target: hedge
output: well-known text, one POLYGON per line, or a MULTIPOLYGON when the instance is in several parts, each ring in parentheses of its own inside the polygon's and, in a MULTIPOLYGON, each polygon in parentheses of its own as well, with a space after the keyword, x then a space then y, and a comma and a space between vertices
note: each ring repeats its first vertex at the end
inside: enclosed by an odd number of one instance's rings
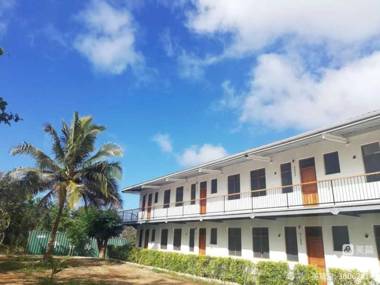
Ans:
MULTIPOLYGON (((242 284, 267 285, 319 285, 319 272, 315 267, 307 265, 296 264, 292 271, 286 262, 261 261, 256 263, 243 259, 218 257, 200 256, 192 254, 185 254, 146 249, 140 249, 126 245, 117 247, 110 246, 108 249, 108 254, 110 258, 120 259, 135 263, 166 269, 172 271, 190 274, 197 276, 215 279, 242 284)), ((338 269, 331 269, 329 273, 335 285, 368 285, 375 284, 369 274, 363 273, 356 270, 349 271, 338 269)))
POLYGON ((331 268, 329 271, 331 277, 334 284, 335 285, 367 285, 376 284, 372 277, 371 277, 369 273, 363 273, 357 270, 346 270, 335 268, 331 268))

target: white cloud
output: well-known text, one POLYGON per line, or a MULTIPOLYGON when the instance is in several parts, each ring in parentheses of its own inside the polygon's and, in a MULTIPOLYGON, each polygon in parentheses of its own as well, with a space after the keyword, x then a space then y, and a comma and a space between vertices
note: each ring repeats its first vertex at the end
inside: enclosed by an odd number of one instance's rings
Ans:
POLYGON ((208 162, 224 157, 228 155, 227 151, 221 146, 209 144, 205 144, 201 146, 195 145, 185 149, 180 155, 178 155, 177 159, 180 164, 185 167, 189 167, 197 165, 208 162))
POLYGON ((0 36, 4 35, 6 32, 8 27, 8 23, 9 19, 8 19, 7 15, 15 6, 16 2, 13 0, 3 0, 1 1, 0 2, 0 36))
POLYGON ((114 6, 103 0, 93 0, 86 10, 82 11, 79 16, 80 21, 85 25, 86 32, 79 34, 74 41, 74 47, 90 61, 97 70, 114 74, 120 74, 124 72, 128 66, 132 67, 137 64, 141 63, 143 57, 135 50, 135 30, 132 17, 126 8, 114 6))
POLYGON ((222 101, 221 106, 229 107, 239 113, 240 121, 244 123, 254 124, 261 123, 273 129, 280 128, 307 129, 319 127, 360 114, 380 108, 380 98, 379 94, 380 86, 380 52, 376 52, 371 55, 348 63, 339 68, 325 68, 318 77, 306 69, 302 62, 286 56, 275 54, 268 54, 258 57, 258 64, 253 70, 248 90, 238 95, 234 94, 230 86, 226 89, 226 96, 222 101))
POLYGON ((279 39, 289 40, 289 37, 312 43, 323 42, 334 44, 351 45, 360 43, 378 37, 380 33, 380 0, 345 0, 331 1, 327 0, 311 1, 277 0, 254 0, 250 1, 242 0, 196 0, 195 5, 196 9, 190 14, 187 25, 190 29, 198 33, 210 35, 231 34, 233 39, 231 45, 227 47, 229 53, 235 55, 257 50, 267 46, 279 39))
POLYGON ((157 143, 161 150, 162 151, 168 153, 172 153, 173 151, 172 143, 169 134, 165 134, 159 133, 153 137, 153 141, 157 143))

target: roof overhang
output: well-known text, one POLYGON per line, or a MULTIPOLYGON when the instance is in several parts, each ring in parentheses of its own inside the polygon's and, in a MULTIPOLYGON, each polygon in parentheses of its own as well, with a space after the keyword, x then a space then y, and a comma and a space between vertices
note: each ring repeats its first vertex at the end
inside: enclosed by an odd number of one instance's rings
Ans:
POLYGON ((345 144, 349 144, 349 137, 379 129, 380 125, 380 109, 360 117, 325 128, 308 132, 269 144, 254 148, 216 160, 188 169, 176 172, 124 188, 122 192, 137 192, 143 189, 158 189, 166 185, 179 181, 185 181, 197 176, 214 173, 216 174, 220 173, 224 167, 250 160, 269 162, 271 161, 271 155, 291 149, 323 141, 327 141, 335 143, 345 144))

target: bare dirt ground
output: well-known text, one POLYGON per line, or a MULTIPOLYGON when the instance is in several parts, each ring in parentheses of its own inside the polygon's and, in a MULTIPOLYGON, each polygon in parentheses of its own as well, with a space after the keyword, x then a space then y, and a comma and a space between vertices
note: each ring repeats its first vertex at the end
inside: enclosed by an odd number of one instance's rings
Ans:
POLYGON ((64 261, 67 267, 55 275, 54 282, 52 282, 47 278, 50 274, 51 270, 40 264, 40 260, 35 257, 18 257, 0 256, 0 284, 43 284, 47 285, 54 284, 68 284, 75 285, 79 284, 92 285, 96 284, 103 285, 116 284, 114 285, 141 284, 183 284, 187 285, 200 284, 206 284, 201 282, 192 280, 188 278, 183 278, 172 274, 159 272, 138 266, 115 261, 111 261, 88 258, 71 258, 64 261))

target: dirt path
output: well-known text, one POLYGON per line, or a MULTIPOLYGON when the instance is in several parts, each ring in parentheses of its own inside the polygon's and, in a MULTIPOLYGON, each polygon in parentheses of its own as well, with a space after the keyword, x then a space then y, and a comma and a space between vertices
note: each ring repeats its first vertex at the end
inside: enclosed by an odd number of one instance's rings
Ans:
MULTIPOLYGON (((183 278, 167 273, 156 272, 152 270, 135 265, 120 263, 112 263, 101 261, 96 262, 92 259, 90 263, 85 259, 79 259, 79 262, 73 267, 69 267, 60 272, 56 275, 55 280, 62 284, 82 284, 91 285, 95 284, 108 285, 113 284, 118 285, 141 284, 182 284, 186 285, 203 284, 198 281, 194 281, 187 278, 183 278)), ((0 284, 39 284, 42 278, 49 276, 49 271, 44 269, 35 271, 33 270, 2 270, 0 262, 0 284)), ((40 283, 43 284, 50 284, 48 283, 40 283)))

